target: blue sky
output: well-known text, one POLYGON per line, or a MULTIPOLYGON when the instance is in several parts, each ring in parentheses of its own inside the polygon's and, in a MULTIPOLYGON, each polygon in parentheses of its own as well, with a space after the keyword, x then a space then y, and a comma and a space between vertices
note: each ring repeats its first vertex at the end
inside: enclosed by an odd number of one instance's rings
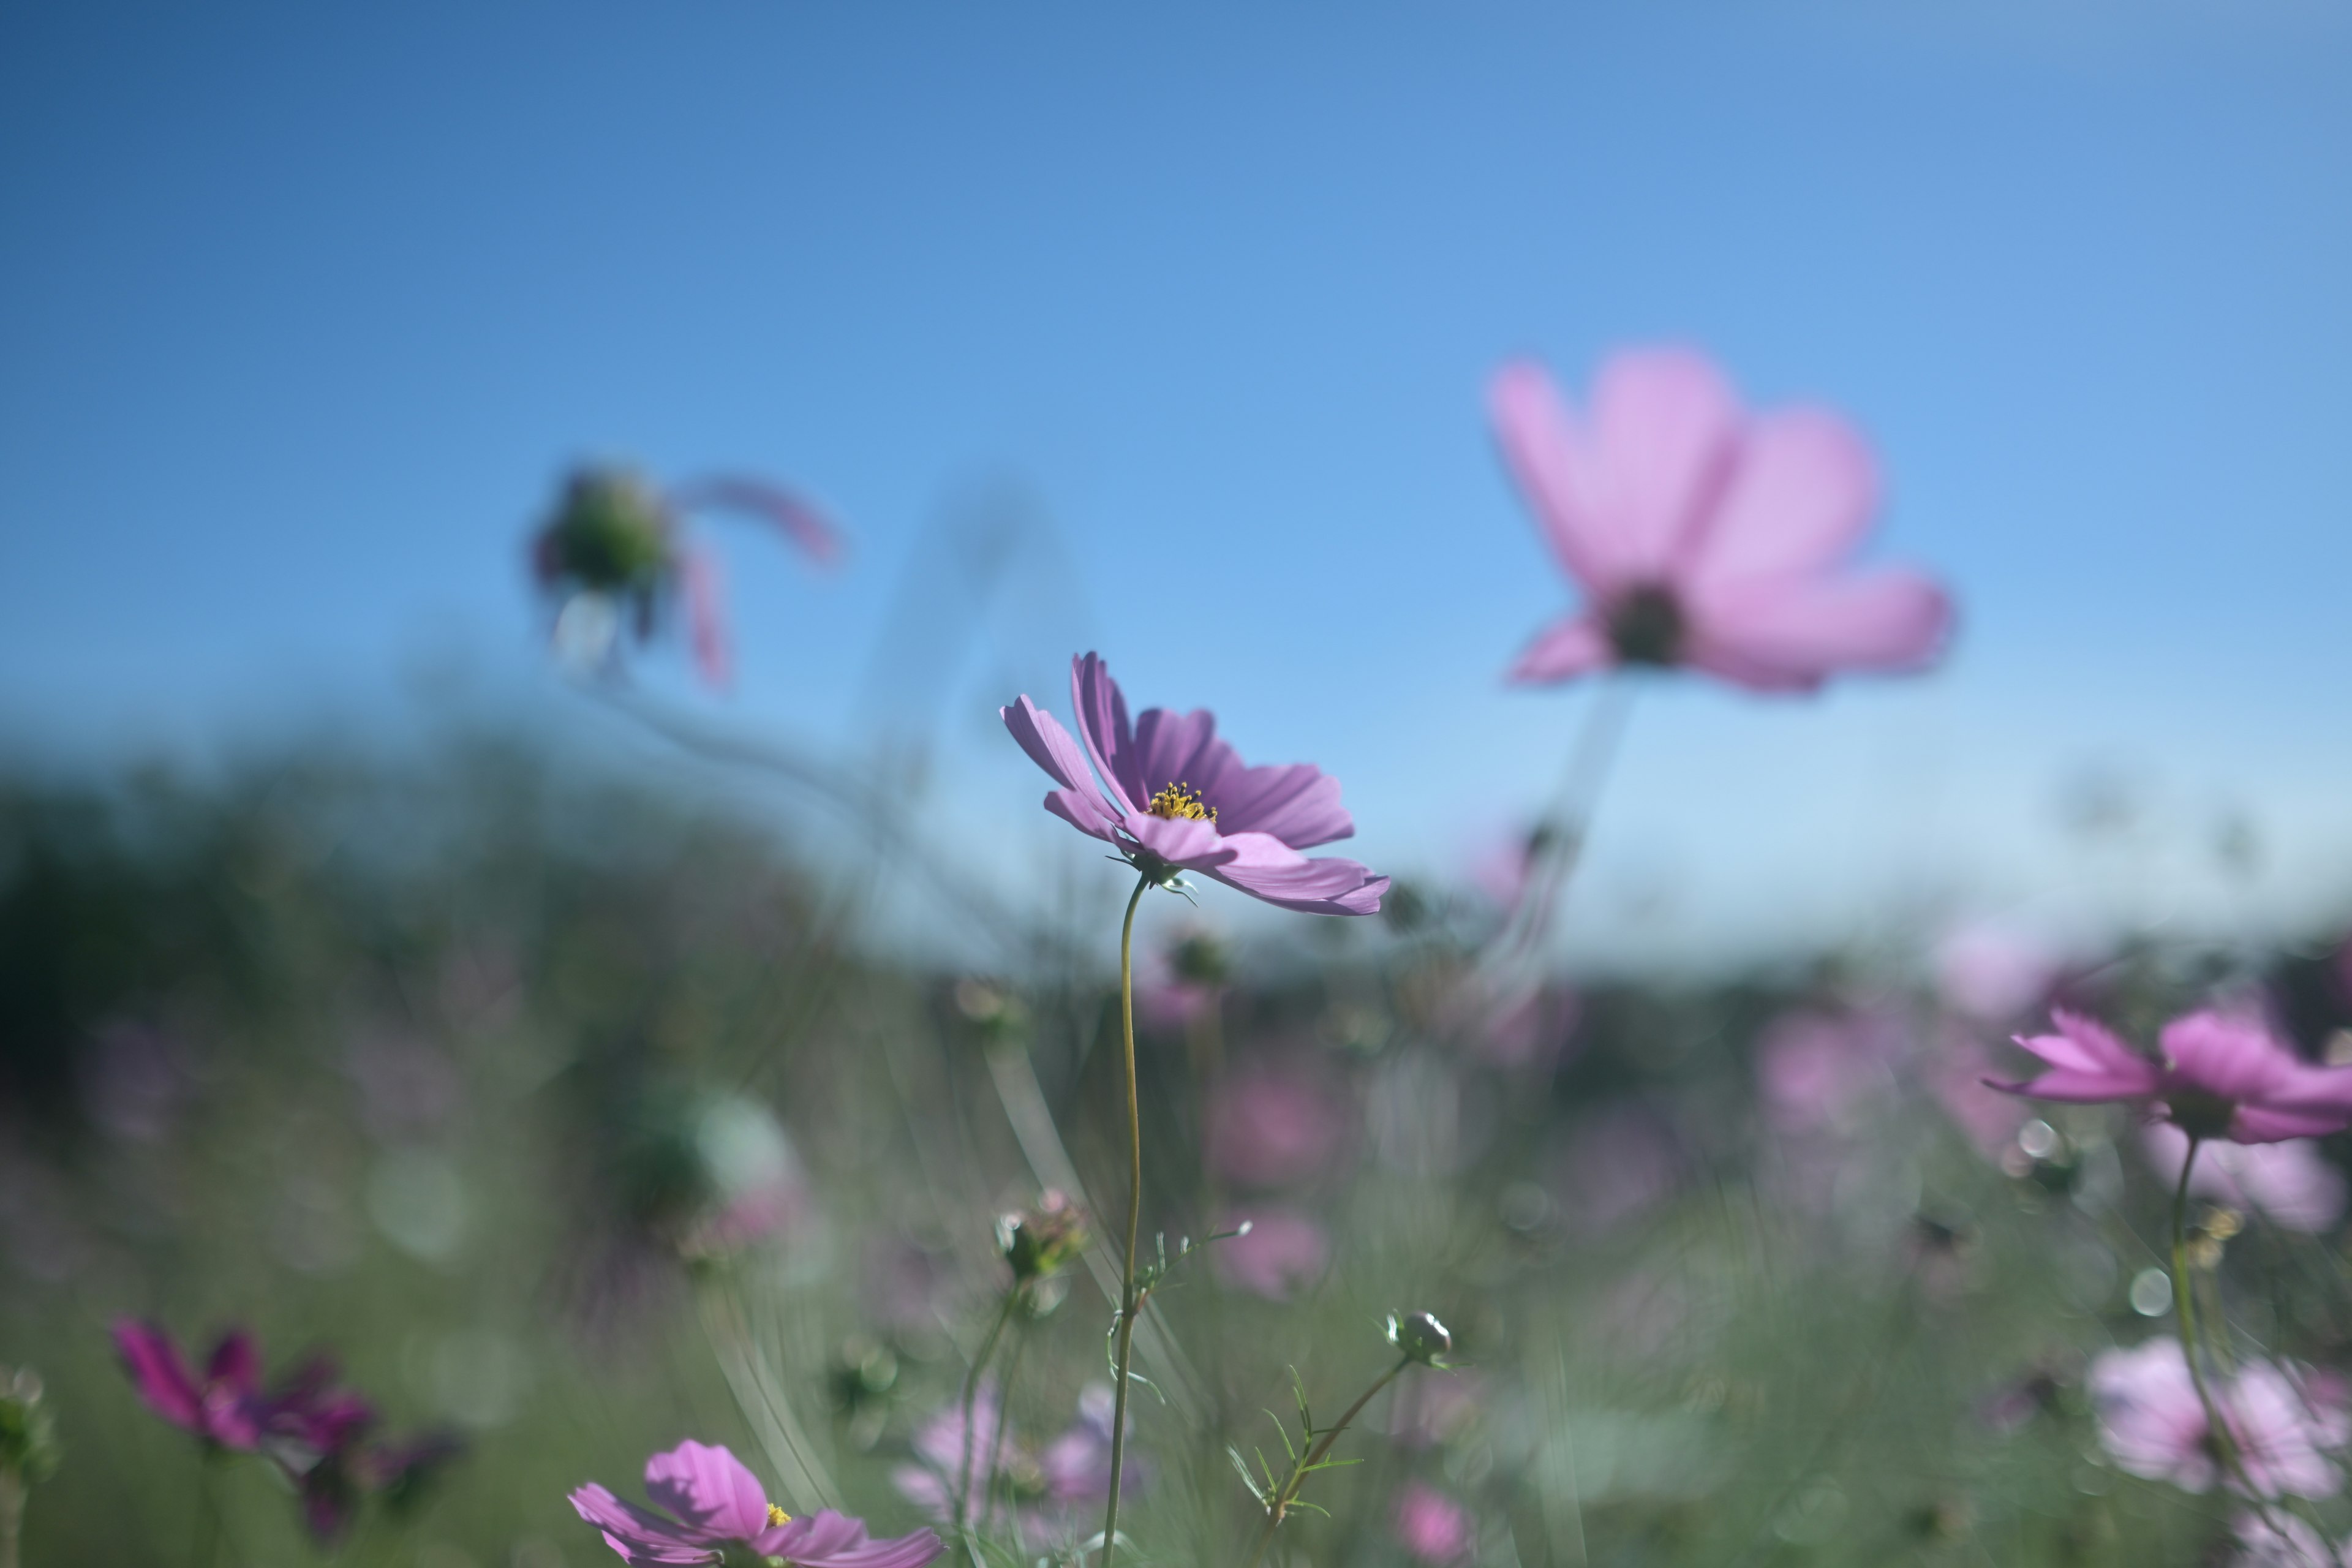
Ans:
POLYGON ((1666 339, 1707 345, 1759 400, 1828 399, 1871 430, 1893 482, 1877 552, 1944 571, 1964 604, 1964 635, 1942 674, 1772 704, 1687 686, 1644 694, 1609 798, 1579 915, 1593 952, 1722 951, 1965 905, 2031 922, 2305 917, 2352 892, 2346 584, 2352 579, 2352 11, 2323 2, 1759 4, 1198 6, 693 5, 7 6, 0 19, 0 720, 16 750, 88 756, 206 744, 321 716, 389 724, 403 668, 455 660, 500 703, 579 717, 539 668, 518 541, 568 459, 625 454, 670 476, 733 466, 784 476, 824 499, 856 537, 849 570, 820 578, 759 537, 725 533, 745 660, 730 721, 846 746, 868 735, 877 638, 944 509, 1010 475, 1062 542, 1066 586, 1034 586, 929 697, 946 722, 937 820, 1008 877, 1056 852, 1019 761, 982 725, 1010 670, 1043 684, 1063 643, 1097 643, 1139 701, 1213 706, 1249 755, 1316 758, 1345 779, 1366 857, 1438 868, 1528 810, 1559 769, 1581 697, 1503 691, 1496 672, 1566 595, 1491 458, 1479 397, 1498 360, 1534 352, 1577 381, 1613 345, 1666 339), (2057 826, 2070 780, 2116 779, 2141 806, 2130 835, 2086 850, 2057 826), (2217 878, 2200 847, 2233 815, 2266 846, 2251 884, 2217 878))

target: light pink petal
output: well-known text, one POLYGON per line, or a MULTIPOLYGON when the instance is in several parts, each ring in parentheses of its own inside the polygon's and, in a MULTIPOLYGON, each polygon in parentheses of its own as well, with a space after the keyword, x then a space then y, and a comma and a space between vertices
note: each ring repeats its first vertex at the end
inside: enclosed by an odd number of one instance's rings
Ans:
POLYGON ((1683 349, 1647 349, 1622 353, 1604 364, 1594 385, 1592 423, 1601 465, 1601 510, 1608 522, 1608 551, 1620 566, 1619 582, 1664 579, 1685 541, 1695 535, 1721 500, 1740 446, 1742 414, 1736 395, 1717 367, 1702 354, 1683 349))
POLYGON ((1681 580, 1705 592, 1707 585, 1819 575, 1843 557, 1870 526, 1878 500, 1878 480, 1871 454, 1857 432, 1843 419, 1826 411, 1801 409, 1759 416, 1750 426, 1721 500, 1704 528, 1686 541, 1681 580))
POLYGON ((682 558, 681 572, 691 646, 697 667, 707 686, 724 690, 731 682, 732 653, 723 575, 715 559, 706 550, 688 550, 682 558))
POLYGON ((674 1563, 696 1563, 715 1561, 717 1554, 707 1542, 671 1521, 624 1501, 602 1485, 592 1483, 573 1490, 569 1499, 581 1518, 602 1530, 608 1543, 627 1561, 674 1563))
POLYGON ((2155 1072, 2154 1064, 2130 1048, 2121 1038, 2095 1018, 2064 1009, 2053 1009, 2054 1034, 2032 1037, 2016 1037, 2014 1042, 2055 1067, 2121 1073, 2155 1072))
POLYGON ((1044 797, 1044 805, 1048 812, 1064 819, 1081 831, 1108 842, 1117 843, 1118 821, 1107 814, 1108 808, 1097 795, 1079 790, 1058 790, 1050 792, 1044 797))
POLYGON ((1257 833, 1271 836, 1291 847, 1301 849, 1349 837, 1353 833, 1352 818, 1340 804, 1340 784, 1310 763, 1230 769, 1223 777, 1210 799, 1219 809, 1218 826, 1225 834, 1257 833))
POLYGON ((2208 1010, 2189 1014, 2167 1024, 2159 1037, 2162 1050, 2175 1075, 2184 1083, 2227 1100, 2242 1100, 2263 1098, 2265 1091, 2287 1088, 2300 1063, 2258 1020, 2208 1010))
POLYGON ((648 1497, 688 1525, 719 1539, 751 1541, 768 1528, 767 1501, 759 1481, 726 1447, 688 1440, 673 1450, 651 1456, 644 1470, 648 1497))
POLYGON ((1887 570, 1808 582, 1753 582, 1689 599, 1689 661, 1759 689, 1803 689, 1841 669, 1904 671, 1924 668, 1940 656, 1951 622, 1950 602, 1939 585, 1916 572, 1887 570))
MULTIPOLYGON (((1097 787, 1093 774, 1078 744, 1050 714, 1024 695, 1013 705, 999 710, 1002 721, 1024 751, 1065 790, 1075 793, 1090 810, 1087 821, 1115 822, 1116 815, 1097 787)), ((1083 822, 1079 824, 1087 832, 1097 831, 1083 822)))
POLYGON ((820 510, 799 495, 767 481, 738 476, 719 476, 697 481, 673 491, 672 503, 682 510, 717 509, 740 511, 772 524, 815 562, 828 565, 840 558, 845 547, 841 533, 820 510))
POLYGON ((2241 1105, 2232 1117, 2227 1135, 2232 1142, 2244 1144, 2271 1144, 2291 1140, 2326 1136, 2344 1130, 2352 1121, 2352 1115, 2332 1107, 2304 1109, 2274 1105, 2241 1105))
POLYGON ((1131 818, 1122 828, 1126 834, 1160 859, 1187 869, 1207 871, 1234 860, 1237 852, 1211 821, 1194 818, 1165 818, 1146 814, 1131 818))
POLYGON ((1157 707, 1143 712, 1136 722, 1137 767, 1140 786, 1146 797, 1172 784, 1189 784, 1195 792, 1209 792, 1236 762, 1231 747, 1216 737, 1214 714, 1204 709, 1182 714, 1157 707))
POLYGON ((1208 871, 1213 878, 1273 904, 1299 912, 1328 914, 1368 914, 1377 912, 1391 879, 1372 876, 1362 864, 1338 858, 1308 858, 1266 835, 1244 833, 1227 836, 1223 844, 1235 852, 1234 860, 1208 871))
POLYGON ((1512 667, 1506 679, 1514 683, 1533 684, 1561 681, 1610 666, 1615 658, 1606 630, 1593 615, 1585 614, 1559 620, 1538 635, 1512 667))
POLYGON ((1123 694, 1097 654, 1091 652, 1072 660, 1072 697, 1079 734, 1113 801, 1127 816, 1142 816, 1152 791, 1143 787, 1133 732, 1123 694))
POLYGON ((1532 363, 1516 363, 1497 372, 1489 387, 1489 407, 1502 455, 1556 555, 1569 574, 1594 597, 1605 596, 1625 585, 1604 524, 1598 517, 1597 457, 1589 436, 1580 428, 1548 372, 1532 363))

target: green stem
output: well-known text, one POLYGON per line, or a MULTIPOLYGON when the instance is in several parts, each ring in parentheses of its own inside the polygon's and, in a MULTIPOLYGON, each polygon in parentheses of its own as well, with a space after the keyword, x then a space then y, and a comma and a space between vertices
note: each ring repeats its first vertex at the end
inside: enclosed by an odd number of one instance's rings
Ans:
POLYGON ((990 1446, 989 1476, 992 1483, 984 1497, 977 1525, 982 1531, 993 1527, 996 1499, 1003 1475, 1004 1451, 1010 1422, 1010 1407, 1015 1381, 1030 1335, 1025 1327, 1016 1329, 1007 1363, 1007 1370, 1000 1386, 998 1417, 990 1446))
POLYGON ((1328 1427, 1292 1470, 1268 1508, 1266 1523, 1247 1561, 1247 1568, 1258 1568, 1278 1528, 1306 1479, 1367 1404, 1411 1364, 1411 1357, 1402 1358, 1364 1391, 1332 1426, 1328 1427))
POLYGON ((221 1525, 215 1483, 219 1465, 218 1451, 207 1441, 205 1446, 199 1475, 200 1506, 190 1561, 192 1568, 213 1568, 218 1560, 221 1525))
POLYGON ((1115 1383, 1108 1492, 1102 1551, 1102 1568, 1111 1568, 1117 1540, 1117 1526, 1122 1489, 1127 1408, 1134 1323, 1137 1310, 1136 1261, 1139 1244, 1142 1170, 1132 994, 1132 932, 1136 910, 1152 878, 1141 876, 1126 908, 1120 940, 1120 994, 1124 1074, 1128 1121, 1130 1186, 1123 1265, 1120 1311, 1118 1322, 1114 1363, 1115 1383))
POLYGON ((959 1533, 964 1527, 967 1518, 973 1453, 973 1414, 980 1381, 1013 1310, 1019 1293, 1017 1286, 1008 1291, 968 1372, 961 1394, 960 1467, 954 1495, 953 1523, 959 1533))
POLYGON ((0 1568, 18 1568, 20 1535, 27 1485, 19 1471, 11 1467, 0 1466, 0 1568))

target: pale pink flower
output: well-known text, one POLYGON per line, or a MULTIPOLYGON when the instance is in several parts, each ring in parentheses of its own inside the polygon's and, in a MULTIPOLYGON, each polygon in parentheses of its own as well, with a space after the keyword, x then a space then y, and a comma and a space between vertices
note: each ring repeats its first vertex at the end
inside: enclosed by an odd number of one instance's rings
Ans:
POLYGON ((1584 606, 1538 635, 1510 673, 1517 682, 1556 682, 1615 665, 1692 666, 1755 690, 1811 690, 1838 670, 1916 670, 1940 654, 1952 614, 1944 590, 1920 574, 1894 569, 1851 570, 1845 562, 1870 527, 1879 503, 1876 468, 1861 437, 1839 416, 1815 408, 1748 412, 1719 370, 1698 353, 1652 348, 1618 354, 1601 369, 1588 411, 1571 411, 1541 367, 1509 364, 1493 381, 1489 404, 1505 458, 1559 562, 1585 594, 1584 606))
POLYGON ((1866 1102, 1885 1093, 1893 1084, 1890 1061, 1899 1046, 1885 1019, 1871 1015, 1798 1011, 1784 1015, 1767 1029, 1757 1047, 1756 1059, 1759 1095, 1767 1119, 1783 1133, 1807 1134, 1850 1123, 1866 1102))
POLYGON ((2338 1545, 2330 1545, 2308 1524, 2293 1515, 2273 1510, 2270 1521, 2251 1511, 2240 1516, 2233 1526, 2242 1549, 2231 1561, 2232 1568, 2346 1568, 2352 1563, 2352 1538, 2338 1545))
POLYGON ((2326 1135, 2352 1124, 2352 1068, 2323 1069, 2303 1062, 2257 1018, 2209 1010, 2177 1017, 2160 1032, 2160 1058, 2140 1056, 2095 1019, 2056 1009, 2052 1035, 2016 1037, 2016 1043, 2048 1064, 2049 1070, 2026 1082, 1992 1084, 2012 1093, 2068 1102, 2139 1101, 2198 1138, 2258 1143, 2326 1135))
POLYGON ((2032 1119, 2032 1110, 2018 1098, 1990 1086, 1985 1079, 1997 1067, 1982 1041, 1955 1022, 1944 1029, 1936 1056, 1924 1070, 1927 1085, 1953 1121, 1990 1158, 1997 1159, 2007 1150, 2025 1122, 2032 1119))
POLYGON ((1937 990, 1948 1005, 1968 1016, 1990 1024, 2008 1020, 2046 998, 2063 967, 2059 955, 2051 946, 2017 929, 1987 922, 1973 922, 1954 928, 1936 945, 1934 963, 1937 990))
MULTIPOLYGON (((2200 1152, 2189 1185, 2194 1194, 2242 1210, 2253 1210, 2284 1228, 2308 1233, 2326 1232, 2343 1217, 2348 1198, 2346 1180, 2308 1139, 2246 1145, 2216 1142, 2200 1152)), ((2145 1130, 2145 1144, 2152 1167, 2168 1184, 2177 1184, 2189 1144, 2188 1135, 2170 1123, 2155 1123, 2145 1130)))
MULTIPOLYGON (((2098 1416, 2101 1442, 2121 1469, 2146 1479, 2164 1480, 2194 1493, 2209 1490, 2219 1479, 2235 1488, 2237 1478, 2222 1476, 2209 1423, 2179 1340, 2166 1335, 2128 1350, 2106 1351, 2092 1362, 2087 1383, 2098 1416)), ((2334 1390, 2295 1382, 2272 1363, 2250 1360, 2232 1377, 2212 1373, 2208 1382, 2252 1488, 2262 1495, 2327 1496, 2338 1489, 2342 1474, 2326 1455, 2352 1436, 2352 1421, 2334 1390)))
POLYGON ((1305 1183, 1327 1173, 1345 1137, 1348 1119, 1333 1087, 1313 1069, 1296 1066, 1255 1066, 1240 1068, 1221 1079, 1212 1093, 1206 1118, 1206 1155, 1211 1167, 1226 1180, 1245 1186, 1270 1188, 1305 1183))
POLYGON ((1402 1384, 1392 1401, 1390 1422, 1391 1436, 1403 1447, 1417 1449, 1429 1448, 1460 1432, 1476 1416, 1480 1386, 1475 1374, 1465 1370, 1432 1369, 1418 1373, 1402 1384))
POLYGON ((1249 1233, 1216 1242, 1209 1252, 1217 1273, 1230 1284, 1273 1300, 1286 1300, 1320 1279, 1329 1263, 1329 1244, 1320 1225, 1296 1211, 1276 1207, 1247 1206, 1222 1218, 1218 1230, 1234 1231, 1247 1224, 1249 1233))
POLYGON ((1421 1481, 1412 1481, 1403 1489, 1395 1506, 1393 1522, 1398 1541, 1417 1562, 1431 1564, 1452 1564, 1468 1557, 1475 1539, 1469 1513, 1453 1499, 1421 1481))

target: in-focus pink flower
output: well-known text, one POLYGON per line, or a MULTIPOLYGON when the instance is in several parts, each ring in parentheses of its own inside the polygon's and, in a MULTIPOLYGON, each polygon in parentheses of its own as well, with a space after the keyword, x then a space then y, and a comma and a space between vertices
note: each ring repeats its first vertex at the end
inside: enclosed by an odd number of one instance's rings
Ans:
POLYGON ((1346 1134, 1346 1117, 1332 1087, 1311 1069, 1292 1066, 1256 1066, 1241 1068, 1220 1079, 1212 1093, 1205 1118, 1206 1156, 1211 1168, 1225 1180, 1247 1186, 1267 1188, 1289 1185, 1326 1174, 1346 1134))
POLYGON ((1405 1551, 1417 1562, 1432 1564, 1453 1564, 1468 1557, 1475 1542, 1469 1513, 1452 1498, 1420 1481, 1408 1482, 1397 1500, 1393 1518, 1395 1532, 1405 1551))
POLYGON ((249 1452, 258 1447, 269 1409, 259 1392, 261 1361, 251 1336, 240 1331, 225 1334, 213 1350, 200 1380, 192 1371, 167 1333, 157 1324, 124 1319, 114 1324, 111 1334, 140 1397, 162 1418, 222 1448, 249 1452))
POLYGON ((760 1482, 726 1447, 690 1441, 648 1458, 644 1473, 646 1494, 667 1515, 625 1502, 594 1482, 573 1490, 570 1500, 582 1518, 600 1529, 606 1542, 627 1563, 669 1564, 721 1563, 741 1548, 758 1560, 781 1559, 797 1568, 923 1568, 944 1551, 937 1536, 927 1528, 892 1540, 870 1540, 865 1523, 830 1510, 794 1519, 768 1501, 760 1482))
POLYGON ((2199 1011, 2174 1020, 2160 1032, 2160 1058, 2140 1056, 2093 1018, 2062 1010, 2052 1013, 2056 1034, 2017 1037, 2016 1043, 2048 1064, 2050 1069, 2025 1082, 1991 1084, 2009 1092, 2069 1102, 2139 1101, 2196 1139, 2259 1143, 2326 1135, 2352 1124, 2352 1068, 2317 1068, 2302 1062, 2257 1019, 2215 1011, 2199 1011))
POLYGON ((1505 458, 1555 554, 1586 595, 1584 608, 1538 635, 1510 673, 1515 681, 1550 683, 1616 665, 1692 666, 1753 690, 1811 690, 1838 670, 1916 670, 1938 657, 1952 615, 1943 589, 1916 572, 1846 566, 1878 509, 1878 475, 1863 438, 1839 416, 1811 408, 1749 414, 1717 366, 1695 352, 1654 348, 1622 353, 1601 367, 1587 414, 1570 410, 1545 370, 1525 362, 1507 366, 1493 381, 1489 403, 1505 458))
MULTIPOLYGON (((2105 1352, 2092 1362, 2086 1383, 2096 1410, 2102 1444, 2119 1467, 2136 1476, 2169 1482, 2190 1492, 2204 1492, 2219 1479, 2234 1488, 2237 1478, 2222 1474, 2210 1426, 2179 1339, 2165 1335, 2134 1348, 2105 1352)), ((2326 1454, 2352 1437, 2352 1420, 2332 1391, 2294 1381, 2272 1363, 2250 1360, 2232 1376, 2212 1373, 2208 1383, 2252 1488, 2262 1496, 2327 1497, 2338 1488, 2342 1475, 2326 1454)))
POLYGON ((1164 709, 1147 710, 1131 724, 1123 695, 1097 654, 1072 660, 1072 697, 1086 750, 1025 695, 999 713, 1024 751, 1060 786, 1045 798, 1045 809, 1111 846, 1139 870, 1163 885, 1185 870, 1201 873, 1279 907, 1309 914, 1360 915, 1377 913, 1391 879, 1344 858, 1308 858, 1299 851, 1353 836, 1352 817, 1339 804, 1339 784, 1310 764, 1248 767, 1215 732, 1214 716, 1203 709, 1181 715, 1164 709), (1098 789, 1087 763, 1089 757, 1105 787, 1098 789))
MULTIPOLYGON (((2330 1230, 2344 1215, 2348 1196, 2345 1177, 2308 1140, 2257 1144, 2216 1143, 2200 1153, 2189 1181, 2192 1194, 2242 1210, 2252 1210, 2284 1228, 2314 1234, 2330 1230)), ((2146 1129, 2145 1143, 2152 1167, 2166 1183, 2177 1183, 2189 1146, 2188 1135, 2170 1123, 2158 1123, 2146 1129)))
POLYGON ((1220 1232, 1234 1231, 1247 1223, 1249 1233, 1216 1242, 1209 1250, 1216 1272, 1231 1284, 1272 1300, 1282 1301, 1319 1279, 1329 1263, 1329 1246, 1322 1227, 1305 1215, 1285 1208, 1249 1206, 1222 1217, 1218 1226, 1220 1232))

